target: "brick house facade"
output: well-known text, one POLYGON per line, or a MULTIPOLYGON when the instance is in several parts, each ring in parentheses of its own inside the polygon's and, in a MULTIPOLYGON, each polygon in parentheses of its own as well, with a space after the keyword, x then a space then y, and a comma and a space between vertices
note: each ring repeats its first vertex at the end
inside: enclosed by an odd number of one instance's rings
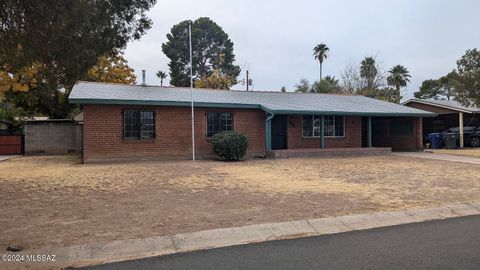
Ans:
MULTIPOLYGON (((394 150, 411 151, 422 149, 422 117, 435 115, 419 110, 360 96, 345 96, 339 95, 233 91, 197 89, 193 91, 195 102, 195 150, 197 158, 214 158, 213 147, 208 136, 226 130, 232 130, 246 135, 249 141, 246 158, 268 156, 271 150, 292 149, 316 149, 320 148, 353 149, 377 147, 388 147, 394 150)), ((85 162, 131 159, 188 159, 192 158, 190 89, 162 87, 80 82, 75 85, 69 97, 70 102, 81 105, 83 113, 83 158, 85 162)))
MULTIPOLYGON (((90 105, 86 105, 82 108, 84 113, 83 140, 83 156, 84 162, 91 162, 117 160, 137 158, 147 159, 151 158, 160 159, 191 159, 191 112, 189 107, 153 106, 90 105), (133 109, 155 111, 155 138, 139 140, 128 140, 123 137, 123 111, 133 109)), ((257 109, 232 109, 210 108, 197 108, 195 112, 196 156, 200 158, 214 158, 212 143, 207 137, 207 123, 206 116, 207 112, 233 112, 233 130, 246 135, 249 140, 249 145, 247 151, 247 158, 266 156, 265 139, 265 112, 257 109)), ((345 134, 341 138, 325 138, 325 148, 362 148, 362 117, 348 116, 345 119, 345 134)), ((408 136, 389 136, 388 125, 385 125, 385 135, 374 139, 374 147, 391 147, 395 150, 415 150, 421 148, 421 128, 417 129, 422 118, 412 120, 416 123, 414 132, 408 136)), ((287 149, 314 149, 320 147, 320 138, 304 138, 302 134, 302 115, 287 116, 287 149)))
MULTIPOLYGON (((325 148, 355 148, 362 147, 362 121, 361 117, 355 116, 345 116, 345 136, 338 138, 325 138, 325 148)), ((288 128, 287 141, 288 149, 303 149, 318 148, 320 145, 320 138, 304 138, 302 134, 302 115, 288 116, 288 128)))
MULTIPOLYGON (((84 143, 83 156, 85 162, 105 160, 137 158, 184 159, 191 158, 192 143, 191 138, 191 110, 187 107, 153 106, 85 105, 83 109, 84 115, 84 143), (122 112, 126 109, 142 109, 155 111, 155 138, 142 140, 128 140, 123 138, 123 121, 122 112)), ((247 157, 265 156, 265 143, 264 139, 265 129, 265 112, 255 109, 230 109, 208 108, 196 108, 195 113, 196 154, 200 158, 214 158, 212 145, 206 134, 206 111, 233 112, 234 118, 234 131, 245 134, 249 140, 247 152, 247 157)))

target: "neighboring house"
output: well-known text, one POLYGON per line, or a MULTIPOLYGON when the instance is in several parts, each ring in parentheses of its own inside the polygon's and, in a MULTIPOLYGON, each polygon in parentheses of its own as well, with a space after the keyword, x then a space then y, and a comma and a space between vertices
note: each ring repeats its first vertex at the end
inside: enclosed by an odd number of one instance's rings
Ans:
MULTIPOLYGON (((289 149, 385 147, 390 147, 394 150, 407 150, 414 151, 422 148, 422 117, 435 116, 435 114, 412 108, 361 96, 344 95, 291 93, 271 92, 252 92, 228 90, 194 89, 193 94, 195 109, 195 137, 196 155, 200 158, 213 157, 213 151, 210 138, 218 132, 231 130, 245 134, 249 140, 247 156, 265 156, 270 150, 289 149)), ((85 162, 131 158, 147 158, 184 159, 190 158, 192 150, 191 135, 191 92, 189 88, 180 88, 85 82, 79 82, 73 87, 68 102, 81 105, 83 113, 83 157, 85 162)))
POLYGON ((83 125, 83 111, 82 113, 81 111, 76 113, 72 116, 72 120, 77 123, 81 125, 83 125))
POLYGON ((11 133, 12 128, 13 124, 9 121, 0 119, 0 135, 6 135, 11 133))
MULTIPOLYGON (((411 99, 403 103, 406 106, 431 112, 439 115, 433 118, 424 119, 423 124, 423 130, 424 134, 436 132, 441 132, 454 127, 459 127, 461 133, 463 133, 463 127, 474 126, 480 126, 480 108, 476 107, 467 107, 455 101, 449 100, 433 100, 411 99)), ((463 140, 460 140, 460 147, 464 146, 463 140)), ((463 139, 463 135, 459 137, 463 139)))

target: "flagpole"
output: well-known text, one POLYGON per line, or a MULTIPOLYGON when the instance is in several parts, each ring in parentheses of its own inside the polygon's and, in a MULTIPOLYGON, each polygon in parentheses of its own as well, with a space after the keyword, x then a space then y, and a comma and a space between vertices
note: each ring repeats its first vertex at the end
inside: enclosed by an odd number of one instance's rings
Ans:
POLYGON ((192 161, 195 161, 195 129, 194 125, 195 121, 194 116, 194 111, 193 90, 193 69, 192 52, 192 48, 191 27, 191 21, 189 21, 189 44, 190 64, 190 80, 191 100, 191 122, 192 128, 191 126, 192 134, 192 161))

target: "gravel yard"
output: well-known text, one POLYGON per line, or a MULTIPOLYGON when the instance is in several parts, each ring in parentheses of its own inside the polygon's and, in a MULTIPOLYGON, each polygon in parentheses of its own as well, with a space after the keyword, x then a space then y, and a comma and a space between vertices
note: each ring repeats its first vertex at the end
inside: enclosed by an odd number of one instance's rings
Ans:
POLYGON ((480 201, 480 166, 475 165, 388 155, 374 157, 272 160, 253 160, 238 162, 201 161, 197 162, 186 161, 164 162, 153 161, 111 164, 81 165, 77 156, 21 157, 0 163, 0 244, 3 250, 10 242, 24 246, 27 250, 50 246, 60 246, 90 242, 143 237, 268 222, 275 222, 385 210, 397 210, 415 207, 426 207, 458 202, 480 201))

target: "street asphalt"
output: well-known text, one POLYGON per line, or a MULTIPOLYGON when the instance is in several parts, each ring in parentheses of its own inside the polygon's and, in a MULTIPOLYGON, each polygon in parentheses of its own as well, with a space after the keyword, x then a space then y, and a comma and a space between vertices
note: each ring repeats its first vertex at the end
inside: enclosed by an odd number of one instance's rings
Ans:
POLYGON ((368 230, 305 238, 267 242, 238 246, 156 257, 83 268, 85 270, 142 269, 279 269, 400 269, 480 269, 480 216, 465 217, 395 226, 368 230))

